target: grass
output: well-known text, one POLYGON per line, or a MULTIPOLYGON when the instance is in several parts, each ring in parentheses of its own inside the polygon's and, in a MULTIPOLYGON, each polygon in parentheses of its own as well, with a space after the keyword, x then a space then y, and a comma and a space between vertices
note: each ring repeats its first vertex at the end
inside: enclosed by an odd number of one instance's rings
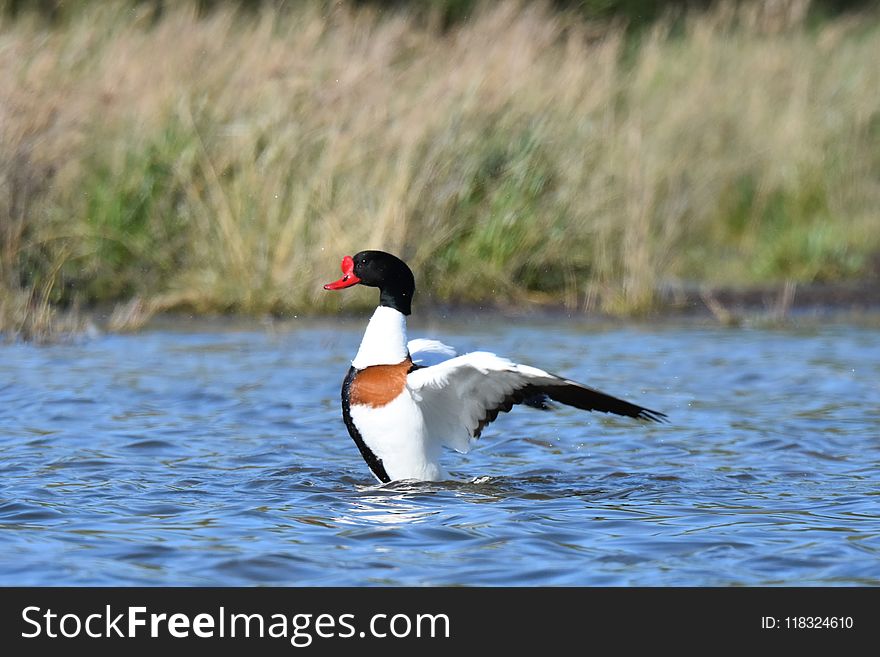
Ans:
POLYGON ((657 23, 634 44, 623 28, 594 23, 532 3, 484 3, 470 19, 445 30, 403 14, 319 3, 243 14, 221 8, 201 16, 185 1, 166 8, 159 19, 124 2, 88 3, 54 28, 26 15, 0 20, 0 331, 38 334, 65 310, 106 303, 120 303, 118 318, 177 308, 193 312, 318 313, 375 301, 371 295, 328 295, 319 285, 336 277, 341 256, 367 247, 395 251, 414 265, 422 299, 551 303, 628 315, 657 307, 659 288, 691 281, 715 286, 844 280, 864 275, 880 243, 880 67, 880 14, 864 12, 807 25, 804 1, 788 0, 763 13, 748 3, 657 23))

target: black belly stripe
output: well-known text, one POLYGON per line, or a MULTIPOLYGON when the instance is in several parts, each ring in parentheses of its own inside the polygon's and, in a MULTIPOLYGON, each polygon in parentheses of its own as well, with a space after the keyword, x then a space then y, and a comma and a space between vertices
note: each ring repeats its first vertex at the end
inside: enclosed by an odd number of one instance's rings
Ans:
POLYGON ((343 383, 341 392, 343 416, 344 422, 351 437, 354 441, 367 464, 376 477, 383 483, 387 483, 391 481, 384 467, 382 460, 378 458, 372 450, 367 446, 352 419, 350 409, 350 386, 356 375, 358 370, 352 365, 343 383))

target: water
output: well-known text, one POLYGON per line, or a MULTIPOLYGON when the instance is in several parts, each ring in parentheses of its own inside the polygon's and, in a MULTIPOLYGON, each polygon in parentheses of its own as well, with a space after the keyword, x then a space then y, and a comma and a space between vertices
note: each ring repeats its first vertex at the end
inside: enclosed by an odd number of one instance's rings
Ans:
POLYGON ((339 387, 366 320, 331 324, 297 323, 283 330, 227 329, 156 330, 132 336, 106 336, 52 346, 4 345, 0 353, 0 585, 735 585, 880 584, 880 330, 853 326, 831 326, 800 330, 766 330, 586 326, 565 320, 514 323, 491 319, 411 328, 411 335, 442 338, 463 349, 485 348, 560 373, 669 414, 671 423, 661 426, 569 410, 546 413, 520 407, 488 427, 477 449, 468 455, 446 454, 445 463, 459 483, 376 485, 339 418, 339 387))

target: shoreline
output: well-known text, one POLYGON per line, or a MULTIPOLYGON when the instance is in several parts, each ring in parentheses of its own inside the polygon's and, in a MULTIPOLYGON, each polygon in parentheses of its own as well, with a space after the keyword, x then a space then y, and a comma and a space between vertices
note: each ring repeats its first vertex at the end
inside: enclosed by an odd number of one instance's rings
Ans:
MULTIPOLYGON (((876 278, 837 283, 765 285, 744 287, 715 287, 692 285, 667 286, 658 292, 658 302, 648 313, 615 315, 600 311, 566 307, 563 303, 539 302, 534 301, 516 304, 486 302, 454 304, 421 301, 410 321, 412 326, 421 328, 441 322, 472 324, 486 318, 535 322, 564 320, 568 324, 599 326, 690 325, 700 326, 787 327, 798 325, 846 323, 880 326, 880 282, 876 278)), ((321 325, 328 323, 359 325, 372 308, 369 304, 346 307, 337 313, 287 313, 275 315, 196 313, 178 309, 149 312, 146 302, 136 299, 114 305, 68 311, 54 309, 52 326, 40 335, 28 335, 26 329, 0 328, 0 341, 53 342, 84 337, 168 330, 252 330, 283 331, 298 324, 321 325)))

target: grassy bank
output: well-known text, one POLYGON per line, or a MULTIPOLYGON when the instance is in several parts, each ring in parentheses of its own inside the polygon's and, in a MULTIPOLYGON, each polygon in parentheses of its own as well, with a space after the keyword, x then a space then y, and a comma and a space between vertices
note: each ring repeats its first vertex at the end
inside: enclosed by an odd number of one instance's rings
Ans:
POLYGON ((34 320, 49 322, 57 308, 142 299, 141 311, 184 308, 197 312, 283 313, 332 311, 362 295, 325 295, 319 284, 336 277, 340 256, 365 248, 384 248, 404 255, 415 268, 423 299, 546 301, 625 314, 652 308, 659 287, 685 281, 725 284, 830 281, 862 276, 880 245, 880 70, 880 18, 876 13, 844 16, 815 27, 804 24, 801 1, 773 14, 728 6, 646 31, 635 46, 620 28, 593 24, 531 4, 491 3, 448 32, 399 15, 341 6, 329 13, 316 7, 244 16, 222 9, 201 17, 182 2, 156 20, 124 3, 92 3, 56 28, 25 16, 0 22, 0 327, 21 327, 34 320))

